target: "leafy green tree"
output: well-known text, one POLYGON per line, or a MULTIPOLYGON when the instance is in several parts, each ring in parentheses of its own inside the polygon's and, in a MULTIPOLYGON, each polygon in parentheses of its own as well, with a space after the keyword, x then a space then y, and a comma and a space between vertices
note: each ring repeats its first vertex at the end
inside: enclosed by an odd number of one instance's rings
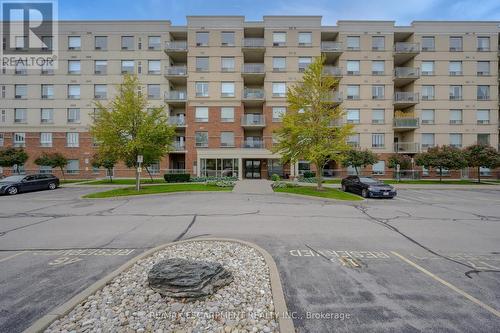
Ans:
POLYGON ((480 172, 480 168, 484 167, 492 169, 500 166, 500 154, 492 147, 488 145, 477 144, 466 147, 464 150, 464 152, 468 167, 473 167, 477 168, 478 182, 481 183, 480 172))
POLYGON ((0 167, 14 167, 14 173, 19 173, 19 166, 24 165, 28 158, 28 154, 22 149, 11 148, 7 148, 0 151, 0 167))
POLYGON ((137 77, 126 75, 122 84, 118 88, 118 94, 108 106, 99 103, 95 103, 99 111, 96 115, 94 123, 91 128, 91 132, 98 145, 98 152, 103 153, 112 152, 114 156, 128 166, 136 168, 136 189, 140 188, 137 156, 142 155, 155 160, 159 160, 167 154, 175 136, 175 128, 168 124, 168 118, 163 107, 149 108, 147 101, 143 95, 138 92, 139 83, 137 77))
POLYGON ((346 154, 342 161, 343 167, 354 167, 357 175, 359 175, 359 168, 363 168, 369 165, 375 164, 378 160, 378 156, 374 153, 367 149, 363 150, 350 149, 346 154))
POLYGON ((66 167, 68 163, 68 159, 62 154, 57 152, 53 153, 44 153, 36 159, 35 159, 34 163, 37 165, 42 166, 49 166, 53 168, 59 168, 61 172, 63 178, 64 180, 64 167, 66 167))
POLYGON ((400 170, 410 170, 412 167, 412 160, 410 156, 403 154, 393 154, 389 156, 388 161, 388 168, 393 169, 397 168, 398 163, 400 166, 400 170))
POLYGON ((322 190, 322 179, 324 167, 329 160, 340 160, 343 155, 350 147, 347 143, 347 138, 352 132, 352 125, 334 126, 333 124, 339 123, 344 114, 343 110, 334 103, 333 92, 338 88, 338 80, 328 75, 323 75, 324 58, 316 58, 312 64, 305 70, 302 80, 289 87, 287 94, 288 109, 283 118, 283 126, 275 132, 278 138, 278 142, 273 148, 273 152, 281 154, 283 162, 289 162, 293 163, 302 158, 308 160, 317 168, 317 189, 322 190))
POLYGON ((100 168, 102 167, 106 169, 109 178, 111 183, 113 180, 113 169, 117 162, 117 158, 111 153, 107 153, 105 154, 101 152, 98 152, 93 155, 91 162, 92 166, 96 168, 100 168))
POLYGON ((440 182, 442 179, 442 173, 443 169, 454 170, 462 169, 467 166, 467 164, 464 153, 459 149, 452 146, 443 146, 438 146, 430 148, 425 152, 417 154, 415 158, 416 165, 435 168, 439 169, 439 174, 440 182))

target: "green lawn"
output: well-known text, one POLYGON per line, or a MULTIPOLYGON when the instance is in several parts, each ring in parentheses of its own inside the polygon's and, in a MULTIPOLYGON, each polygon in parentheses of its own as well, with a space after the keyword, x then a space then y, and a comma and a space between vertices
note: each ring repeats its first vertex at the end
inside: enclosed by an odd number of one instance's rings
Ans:
MULTIPOLYGON (((444 184, 465 185, 474 185, 472 184, 478 185, 477 181, 473 180, 457 180, 443 179, 442 181, 436 180, 426 179, 420 180, 402 180, 398 182, 397 180, 382 180, 387 184, 432 184, 439 185, 444 184)), ((484 180, 483 179, 481 183, 482 185, 484 180)))
POLYGON ((63 180, 65 179, 60 179, 60 184, 64 184, 77 183, 88 181, 89 180, 81 179, 69 179, 63 180))
POLYGON ((325 179, 323 182, 323 183, 328 184, 339 184, 341 183, 341 179, 325 179))
MULTIPOLYGON (((135 179, 114 179, 111 183, 109 179, 101 179, 103 180, 99 180, 88 182, 84 185, 135 185, 135 179)), ((142 178, 141 180, 141 184, 151 184, 166 183, 164 179, 162 178, 153 178, 153 182, 152 180, 148 178, 142 178)))
POLYGON ((275 188, 274 191, 279 192, 296 194, 326 198, 340 200, 346 200, 355 201, 362 200, 362 198, 356 195, 349 193, 344 192, 340 190, 331 188, 325 188, 324 187, 322 191, 318 191, 315 187, 309 186, 295 186, 297 187, 275 188))
POLYGON ((198 191, 231 191, 233 187, 218 187, 213 185, 197 184, 167 184, 165 185, 158 185, 143 187, 140 191, 136 191, 134 187, 130 187, 115 189, 107 191, 100 192, 88 194, 83 197, 85 198, 107 198, 125 196, 140 195, 149 194, 170 193, 175 192, 198 191))

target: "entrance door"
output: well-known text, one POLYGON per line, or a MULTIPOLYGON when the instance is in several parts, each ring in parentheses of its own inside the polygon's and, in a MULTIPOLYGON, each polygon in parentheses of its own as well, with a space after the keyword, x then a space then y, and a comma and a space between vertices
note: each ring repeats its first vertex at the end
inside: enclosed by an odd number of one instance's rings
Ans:
POLYGON ((261 161, 259 160, 245 160, 245 178, 250 179, 260 179, 261 177, 261 161))

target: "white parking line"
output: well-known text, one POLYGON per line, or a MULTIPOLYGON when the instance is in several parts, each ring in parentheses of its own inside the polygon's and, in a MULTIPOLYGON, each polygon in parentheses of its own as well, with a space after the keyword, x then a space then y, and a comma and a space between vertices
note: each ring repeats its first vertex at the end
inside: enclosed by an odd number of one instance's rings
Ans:
POLYGON ((13 255, 0 259, 0 262, 3 262, 13 258, 22 254, 26 252, 20 252, 18 253, 17 253, 13 255))

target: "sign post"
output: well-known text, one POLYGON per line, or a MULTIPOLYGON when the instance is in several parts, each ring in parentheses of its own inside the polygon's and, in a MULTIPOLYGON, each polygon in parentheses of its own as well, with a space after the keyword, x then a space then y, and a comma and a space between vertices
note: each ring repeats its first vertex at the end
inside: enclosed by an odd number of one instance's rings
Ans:
POLYGON ((398 164, 396 166, 397 180, 399 183, 400 179, 400 164, 398 164))
POLYGON ((140 182, 141 174, 142 170, 141 165, 143 162, 143 155, 138 155, 137 158, 137 163, 136 178, 136 190, 139 191, 140 189, 140 182))

